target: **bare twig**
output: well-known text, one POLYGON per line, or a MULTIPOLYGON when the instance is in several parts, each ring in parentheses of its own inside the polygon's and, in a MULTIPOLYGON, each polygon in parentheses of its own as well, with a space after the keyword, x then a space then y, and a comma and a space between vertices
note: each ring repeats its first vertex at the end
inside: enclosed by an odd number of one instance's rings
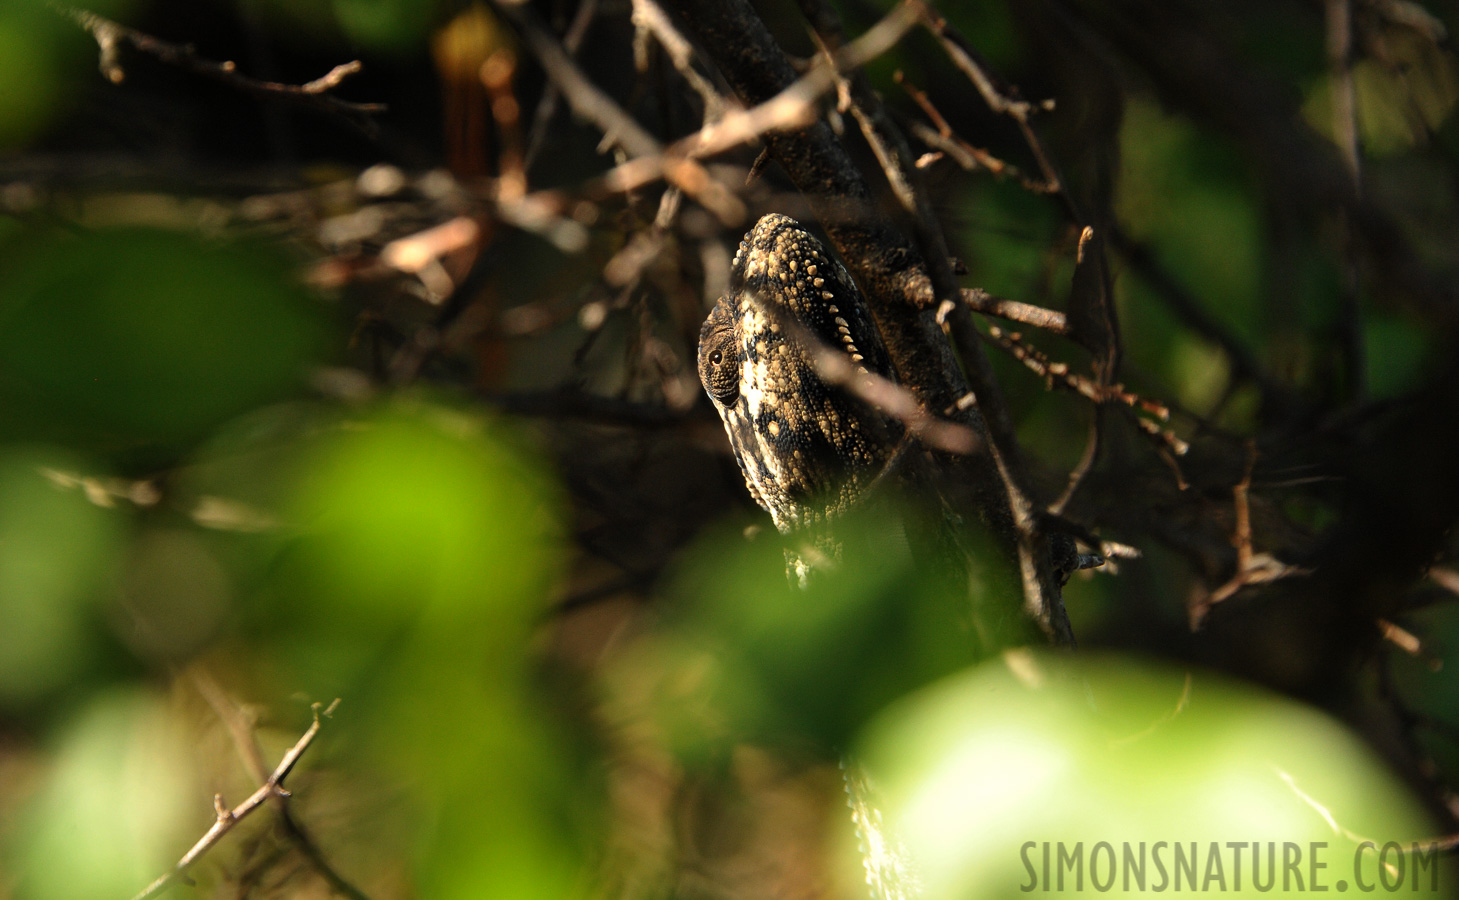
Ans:
POLYGON ((221 795, 213 796, 216 819, 213 825, 179 860, 172 869, 135 896, 132 900, 143 900, 158 895, 174 883, 185 878, 187 870, 194 864, 240 821, 273 797, 284 799, 291 795, 283 787, 283 782, 316 737, 321 727, 321 719, 332 715, 340 702, 337 698, 326 709, 317 703, 312 705, 313 723, 285 754, 276 768, 252 795, 236 807, 229 809, 224 803, 221 795))
MULTIPOLYGON (((663 146, 614 100, 591 81, 552 34, 541 23, 530 9, 514 3, 501 2, 496 7, 513 21, 551 80, 575 111, 591 121, 604 132, 606 140, 620 147, 629 157, 663 159, 663 146)), ((744 204, 731 190, 713 178, 705 168, 693 159, 683 158, 660 170, 665 177, 692 196, 727 224, 740 224, 746 215, 744 204)))
POLYGON ((693 48, 687 39, 673 26, 664 10, 653 0, 632 0, 632 21, 635 27, 649 31, 668 54, 673 65, 701 98, 704 104, 704 116, 706 123, 718 119, 724 112, 727 101, 693 65, 693 48))
POLYGON ((1231 540, 1236 552, 1236 573, 1224 584, 1203 596, 1195 598, 1189 607, 1190 623, 1193 630, 1199 627, 1211 608, 1228 599, 1247 586, 1275 581, 1284 578, 1310 574, 1310 570, 1283 562, 1271 554, 1253 551, 1253 537, 1250 519, 1249 496, 1252 472, 1256 457, 1255 447, 1248 444, 1247 463, 1242 479, 1232 490, 1235 522, 1231 540))
POLYGON ((343 83, 345 79, 363 70, 363 65, 358 59, 338 65, 323 76, 301 85, 259 80, 240 74, 232 61, 217 62, 200 56, 193 47, 164 41, 86 10, 55 4, 55 9, 70 18, 93 36, 100 50, 99 69, 110 82, 120 84, 126 77, 119 59, 119 46, 124 43, 163 62, 259 96, 291 102, 343 116, 372 137, 378 131, 373 115, 386 111, 385 104, 347 101, 328 93, 343 83))
POLYGON ((1016 167, 969 143, 954 133, 950 125, 935 106, 928 95, 908 82, 900 70, 894 73, 894 79, 918 105, 933 123, 934 129, 920 122, 911 123, 912 132, 918 139, 947 153, 965 169, 984 168, 997 177, 1012 177, 1030 192, 1046 194, 1058 191, 1058 185, 1032 179, 1016 167))
MULTIPOLYGON (((203 668, 195 666, 188 671, 193 684, 226 727, 243 764, 255 781, 262 784, 270 778, 254 731, 255 719, 231 699, 217 682, 203 668)), ((338 873, 325 857, 315 841, 291 810, 286 796, 276 793, 269 798, 286 832, 317 872, 340 894, 353 900, 369 900, 368 896, 338 873)))
POLYGON ((733 110, 694 133, 675 142, 657 156, 647 156, 627 161, 604 175, 603 182, 609 190, 628 192, 669 174, 683 161, 707 158, 753 142, 772 132, 805 127, 817 119, 816 101, 834 86, 834 69, 858 66, 882 53, 903 36, 913 23, 901 7, 897 7, 863 35, 835 54, 835 68, 820 60, 802 76, 768 99, 750 108, 733 110))
MULTIPOLYGON (((1018 125, 1042 173, 1049 193, 1066 194, 1062 190, 1062 181, 1031 124, 1031 119, 1036 112, 1052 110, 1053 101, 1034 104, 1011 95, 996 82, 988 67, 969 42, 950 26, 946 20, 922 0, 903 0, 914 9, 925 27, 938 37, 950 59, 968 77, 993 111, 1011 117, 1018 125)), ((1064 196, 1065 201, 1080 220, 1070 198, 1064 196)))
POLYGON ((993 296, 978 288, 967 288, 960 291, 960 299, 972 310, 983 314, 990 315, 1038 328, 1056 335, 1066 336, 1070 333, 1067 318, 1064 313, 1034 305, 993 296))
MULTIPOLYGON (((1147 399, 1125 389, 1123 384, 1106 384, 1072 371, 1067 363, 1051 361, 1046 354, 1026 342, 1020 332, 1006 332, 997 326, 990 326, 987 338, 1052 385, 1062 386, 1096 403, 1112 402, 1138 409, 1154 417, 1161 422, 1167 422, 1171 416, 1170 408, 1161 403, 1147 399)), ((1185 453, 1184 443, 1176 440, 1178 456, 1185 453)))
MULTIPOLYGON (((539 153, 547 134, 548 128, 555 113, 560 95, 555 84, 549 82, 544 88, 542 97, 536 108, 529 134, 528 145, 524 153, 523 164, 524 169, 529 169, 539 153)), ((563 48, 569 56, 575 56, 584 39, 598 8, 598 0, 584 0, 578 6, 572 22, 562 39, 563 48)))
POLYGON ((1447 566, 1436 566, 1431 567, 1427 572, 1427 577, 1437 585, 1455 595, 1459 595, 1459 571, 1447 566))
POLYGON ((692 411, 682 412, 661 404, 643 403, 567 389, 554 389, 545 391, 502 394, 483 394, 483 401, 499 409, 516 415, 576 420, 606 425, 647 429, 682 427, 697 420, 709 423, 714 414, 701 404, 692 411))
POLYGON ((866 371, 855 365, 846 353, 830 346, 772 304, 763 304, 789 336, 805 349, 818 376, 827 383, 838 385, 861 400, 896 419, 925 445, 933 449, 964 455, 974 452, 982 444, 976 432, 965 425, 937 417, 930 413, 910 390, 881 375, 866 371))

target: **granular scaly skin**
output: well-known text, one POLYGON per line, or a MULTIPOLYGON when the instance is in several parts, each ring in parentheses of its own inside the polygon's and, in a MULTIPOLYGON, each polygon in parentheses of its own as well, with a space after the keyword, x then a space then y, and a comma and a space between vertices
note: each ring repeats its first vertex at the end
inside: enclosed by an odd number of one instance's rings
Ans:
POLYGON ((799 336, 808 335, 844 353, 859 368, 890 378, 889 359, 857 288, 839 262, 793 219, 775 214, 764 216, 743 240, 733 262, 730 291, 718 301, 703 326, 698 347, 701 380, 722 419, 751 494, 770 513, 779 531, 788 533, 816 525, 850 508, 888 462, 901 436, 900 426, 843 389, 820 378, 799 336))

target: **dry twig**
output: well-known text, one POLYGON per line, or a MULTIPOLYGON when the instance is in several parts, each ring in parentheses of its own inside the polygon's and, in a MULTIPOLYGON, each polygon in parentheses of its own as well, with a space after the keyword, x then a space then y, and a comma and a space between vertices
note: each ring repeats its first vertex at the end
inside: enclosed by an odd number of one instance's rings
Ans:
POLYGON ((74 21, 93 36, 100 50, 99 69, 109 81, 117 85, 125 79, 125 72, 119 60, 119 48, 124 43, 161 61, 257 95, 291 102, 343 116, 371 137, 378 131, 373 116, 386 110, 385 104, 347 101, 328 93, 343 83, 345 79, 364 70, 359 59, 340 64, 318 79, 299 85, 259 80, 241 74, 233 61, 218 62, 201 57, 193 47, 164 41, 86 10, 56 5, 56 9, 74 21))
MULTIPOLYGON (((193 684, 226 727, 243 764, 253 779, 260 784, 266 783, 270 777, 254 729, 254 717, 233 701, 205 669, 196 666, 188 670, 193 684)), ((315 870, 339 894, 352 900, 370 900, 366 894, 342 876, 325 857, 322 851, 304 826, 292 812, 286 796, 276 793, 269 798, 287 835, 304 855, 315 870)))
POLYGON ((317 703, 312 705, 313 723, 283 757, 278 765, 259 788, 239 805, 230 809, 224 803, 221 794, 214 795, 215 823, 179 860, 172 869, 134 896, 132 900, 144 900, 156 896, 177 881, 186 879, 186 872, 240 821, 272 798, 287 799, 291 794, 283 788, 283 782, 313 741, 321 727, 321 719, 332 715, 341 700, 336 699, 324 709, 317 703))

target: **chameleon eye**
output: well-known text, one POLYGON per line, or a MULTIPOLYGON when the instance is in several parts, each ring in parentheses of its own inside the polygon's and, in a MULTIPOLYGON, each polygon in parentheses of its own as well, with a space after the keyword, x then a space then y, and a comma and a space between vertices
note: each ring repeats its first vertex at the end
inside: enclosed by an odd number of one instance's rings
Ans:
POLYGON ((702 348, 699 363, 699 375, 708 394, 723 406, 730 406, 738 399, 740 374, 738 359, 732 349, 726 353, 726 344, 734 339, 731 333, 720 333, 709 337, 702 348))

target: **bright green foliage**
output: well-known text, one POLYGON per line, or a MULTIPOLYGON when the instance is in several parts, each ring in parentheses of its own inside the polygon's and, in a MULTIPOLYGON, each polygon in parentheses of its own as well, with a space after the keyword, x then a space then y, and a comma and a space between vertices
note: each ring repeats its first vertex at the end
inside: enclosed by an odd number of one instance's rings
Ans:
MULTIPOLYGON (((1118 657, 1016 655, 958 675, 894 705, 869 731, 862 747, 866 764, 879 778, 887 832, 901 840, 913 858, 928 899, 1016 896, 1033 878, 1044 889, 1043 842, 1071 849, 1083 841, 1082 889, 1093 895, 1110 870, 1103 856, 1097 869, 1089 869, 1091 848, 1100 841, 1111 843, 1124 875, 1123 846, 1168 842, 1163 858, 1169 879, 1174 877, 1172 844, 1199 842, 1198 884, 1184 887, 1257 896, 1248 849, 1238 892, 1230 842, 1260 842, 1264 866, 1269 842, 1300 844, 1303 879, 1311 878, 1307 860, 1310 842, 1326 842, 1320 881, 1333 891, 1340 880, 1354 888, 1352 861, 1361 841, 1410 843, 1431 834, 1431 826, 1401 784, 1345 728, 1308 707, 1202 672, 1185 672, 1118 657), (1218 871, 1207 859, 1210 845, 1219 841, 1224 855, 1218 871)), ((1365 882, 1378 884, 1374 854, 1365 855, 1365 882)), ((859 861, 848 851, 847 882, 859 879, 859 861)), ((1147 860, 1147 891, 1160 881, 1153 863, 1147 860)), ((1276 893, 1286 895, 1296 887, 1277 878, 1276 893)), ((1073 869, 1065 869, 1065 889, 1075 889, 1073 869)), ((1269 867, 1261 877, 1272 888, 1269 867)), ((1116 882, 1114 896, 1128 889, 1116 882)))
POLYGON ((863 511, 838 522, 839 561, 816 570, 804 589, 790 587, 786 578, 785 544, 769 533, 749 542, 729 529, 708 534, 684 563, 674 590, 675 627, 625 662, 624 678, 646 677, 645 668, 659 670, 656 692, 663 700, 656 710, 680 750, 692 756, 714 752, 713 741, 737 737, 790 745, 844 748, 860 724, 890 699, 977 660, 984 647, 1005 637, 993 634, 1001 625, 978 618, 1010 595, 1010 574, 985 543, 977 548, 971 573, 959 574, 956 548, 913 553, 900 515, 880 509, 863 511), (970 580, 973 594, 987 599, 986 610, 971 611, 963 599, 970 580))
POLYGON ((76 471, 76 460, 53 450, 0 448, 0 623, 0 708, 24 706, 60 688, 86 669, 88 655, 95 651, 99 611, 96 599, 120 551, 121 524, 115 515, 90 503, 78 488, 62 486, 68 473, 76 471))
POLYGON ((205 830, 213 813, 197 800, 208 792, 198 783, 197 765, 186 729, 164 700, 149 690, 119 687, 93 696, 70 719, 57 737, 54 755, 42 784, 25 815, 18 837, 21 853, 19 896, 34 900, 105 900, 129 897, 167 870, 183 849, 205 830))
POLYGON ((425 407, 343 422, 308 452, 298 473, 297 498, 291 517, 306 531, 299 551, 322 604, 358 616, 395 619, 403 610, 423 625, 446 633, 467 625, 483 625, 488 637, 515 646, 544 596, 547 565, 557 548, 557 514, 544 474, 510 452, 500 441, 500 426, 442 409, 425 407))

